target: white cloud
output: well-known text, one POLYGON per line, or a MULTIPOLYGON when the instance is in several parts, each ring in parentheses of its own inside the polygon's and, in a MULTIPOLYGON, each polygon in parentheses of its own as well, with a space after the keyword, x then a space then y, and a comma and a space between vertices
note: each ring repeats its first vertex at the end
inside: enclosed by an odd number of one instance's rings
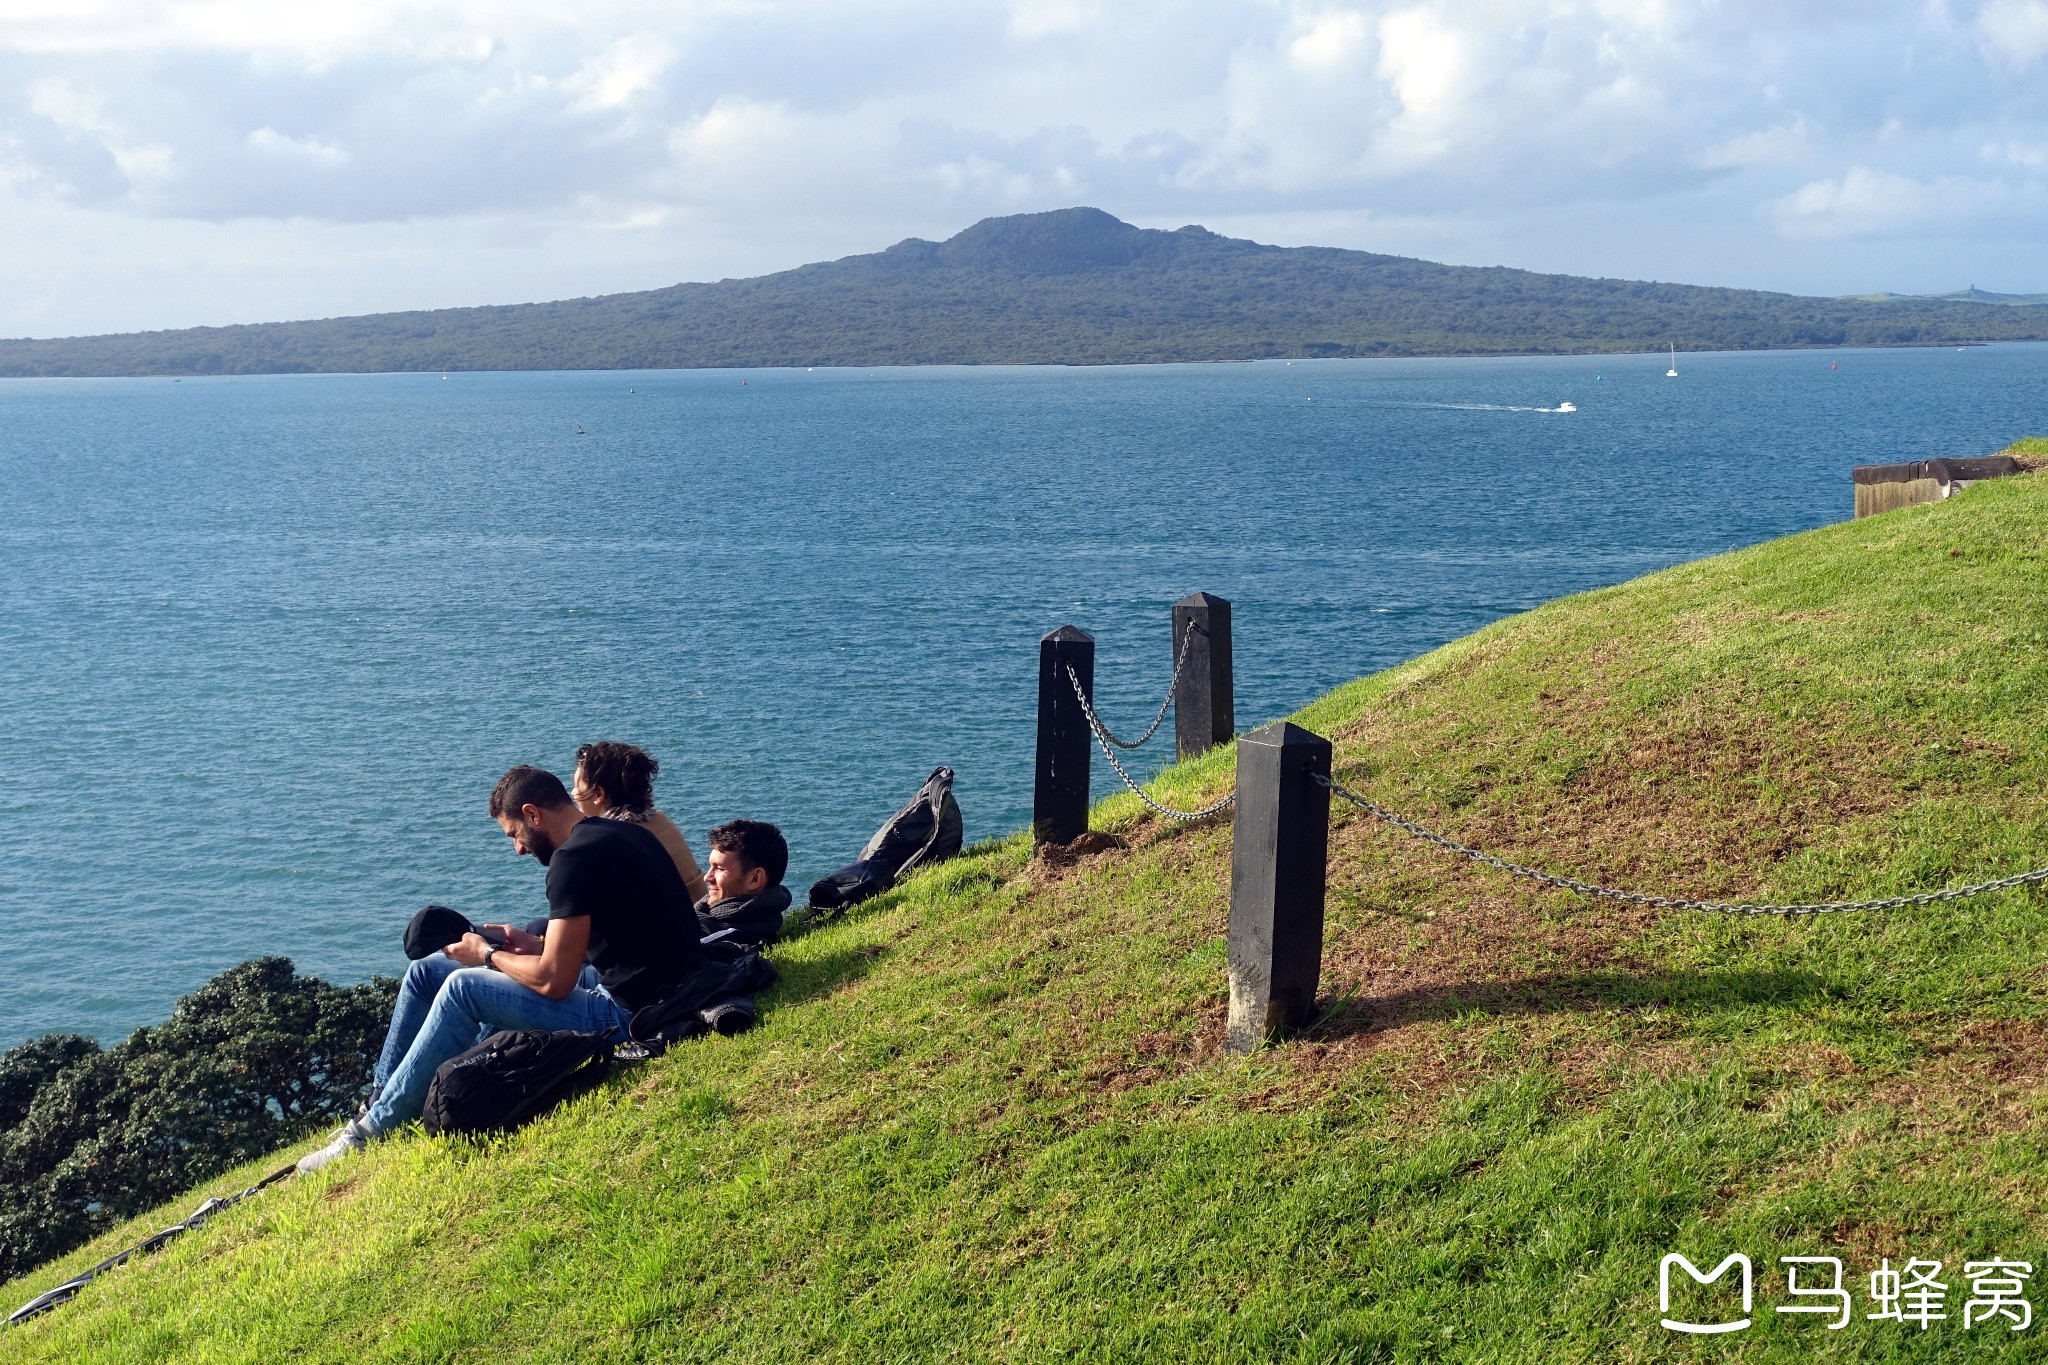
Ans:
POLYGON ((2036 170, 2048 169, 2048 143, 2032 143, 2011 140, 2001 143, 1988 144, 1980 151, 1983 159, 2036 170))
POLYGON ((1097 0, 1011 0, 1008 30, 1012 36, 1027 40, 1082 33, 1100 24, 1106 16, 1097 0))
POLYGON ((1991 0, 1979 14, 1977 27, 1988 49, 1996 56, 2021 67, 2030 66, 2048 56, 2048 0, 1991 0))
POLYGON ((1425 127, 1452 122, 1471 75, 1467 34, 1430 9, 1419 7, 1390 13, 1378 24, 1379 46, 1378 71, 1400 101, 1403 121, 1425 127))
POLYGON ((1965 222, 2003 207, 2012 196, 2009 189, 1998 182, 1946 177, 1927 182, 1891 172, 1858 165, 1835 178, 1812 181, 1777 202, 1775 209, 1786 233, 1795 236, 1827 239, 1891 234, 1965 222))
POLYGON ((1732 137, 1707 148, 1700 154, 1699 164, 1706 169, 1729 169, 1760 166, 1779 166, 1795 164, 1812 152, 1812 141, 1809 129, 1803 117, 1796 117, 1789 122, 1732 137))
POLYGON ((791 120, 786 108, 780 104, 730 98, 721 100, 699 118, 676 130, 672 137, 680 155, 724 161, 739 155, 750 159, 771 154, 779 143, 787 143, 792 135, 791 120))
POLYGON ((563 84, 578 96, 573 107, 583 112, 620 109, 652 89, 673 55, 665 43, 639 35, 624 37, 585 64, 563 84))
POLYGON ((1849 236, 1889 229, 1919 221, 1931 211, 1934 203, 1932 189, 1906 176, 1856 166, 1837 178, 1812 181, 1778 202, 1777 211, 1787 230, 1800 235, 1849 236))
POLYGON ((1317 14, 1307 20, 1301 32, 1287 43, 1286 51, 1289 62, 1299 70, 1318 74, 1344 70, 1368 49, 1373 29, 1365 14, 1354 11, 1340 10, 1317 14))
MULTIPOLYGON (((1674 54, 1670 18, 1660 7, 1638 10, 1599 0, 1520 4, 1507 0, 1414 0, 1350 10, 1292 12, 1284 41, 1268 51, 1247 43, 1233 62, 1222 173, 1290 194, 1318 187, 1377 185, 1415 204, 1472 195, 1478 183, 1500 181, 1486 194, 1584 195, 1615 175, 1669 179, 1697 149, 1701 134, 1720 130, 1724 110, 1696 108, 1694 89, 1722 74, 1714 52, 1674 54)), ((1754 124, 1754 88, 1727 96, 1749 95, 1743 121, 1754 124)))
MULTIPOLYGON (((175 173, 175 157, 170 146, 141 139, 109 109, 109 99, 102 89, 60 76, 33 81, 27 87, 27 109, 61 133, 60 141, 44 143, 41 172, 15 176, 18 183, 45 185, 54 196, 67 199, 102 198, 115 177, 132 187, 153 188, 169 181, 175 173)), ((24 140, 17 136, 9 140, 19 155, 24 140)))
POLYGON ((105 115, 105 100, 99 92, 60 77, 32 81, 27 88, 28 106, 33 113, 59 124, 91 132, 112 132, 105 115))
POLYGON ((347 152, 339 147, 311 138, 293 138, 267 126, 251 131, 245 139, 251 148, 261 153, 299 159, 322 165, 338 165, 350 159, 347 152))

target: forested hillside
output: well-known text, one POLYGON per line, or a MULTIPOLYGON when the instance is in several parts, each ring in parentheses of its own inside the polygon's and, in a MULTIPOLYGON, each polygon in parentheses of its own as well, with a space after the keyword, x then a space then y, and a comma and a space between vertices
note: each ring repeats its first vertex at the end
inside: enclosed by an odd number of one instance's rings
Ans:
POLYGON ((2048 305, 1988 303, 1975 298, 1837 299, 1443 265, 1351 250, 1271 247, 1189 226, 1175 231, 1141 230, 1092 208, 984 220, 941 244, 912 238, 883 251, 761 277, 565 301, 72 339, 0 341, 0 376, 179 375, 297 372, 1229 361, 1259 358, 1609 352, 1959 343, 2048 338, 2048 305))

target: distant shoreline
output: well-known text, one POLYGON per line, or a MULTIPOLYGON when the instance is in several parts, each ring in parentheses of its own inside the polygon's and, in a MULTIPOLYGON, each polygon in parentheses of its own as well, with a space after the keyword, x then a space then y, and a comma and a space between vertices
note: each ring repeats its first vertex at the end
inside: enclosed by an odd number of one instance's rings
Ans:
MULTIPOLYGON (((1596 359, 1641 357, 1662 360, 1664 352, 1652 348, 1637 350, 1442 352, 1357 355, 1265 356, 1237 359, 1091 361, 929 361, 831 365, 566 366, 471 369, 454 366, 417 369, 317 369, 196 372, 78 373, 53 374, 0 372, 0 382, 22 380, 154 379, 167 381, 337 377, 431 377, 435 375, 753 373, 903 369, 910 370, 1023 368, 1095 370, 1175 366, 1226 366, 1365 361, 1596 359)), ((1678 348, 1679 359, 1767 353, 1854 352, 1918 350, 1981 349, 1997 345, 2048 345, 2048 337, 1995 340, 1845 344, 1810 343, 1692 350, 1678 348)))

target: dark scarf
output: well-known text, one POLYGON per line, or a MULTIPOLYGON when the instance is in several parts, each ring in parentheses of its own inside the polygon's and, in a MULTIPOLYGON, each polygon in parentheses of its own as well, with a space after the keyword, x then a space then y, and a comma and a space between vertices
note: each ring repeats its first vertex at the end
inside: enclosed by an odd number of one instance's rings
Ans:
POLYGON ((773 941, 780 933, 783 913, 791 906, 791 894, 785 886, 776 884, 751 895, 730 897, 716 902, 699 902, 695 911, 701 934, 707 935, 728 929, 734 931, 719 942, 748 947, 759 947, 773 941))

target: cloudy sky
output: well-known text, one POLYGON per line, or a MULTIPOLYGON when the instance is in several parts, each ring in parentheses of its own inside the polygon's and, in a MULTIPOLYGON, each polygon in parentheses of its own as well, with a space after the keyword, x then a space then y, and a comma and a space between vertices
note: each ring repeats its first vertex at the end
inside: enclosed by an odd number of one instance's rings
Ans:
POLYGON ((1342 245, 1456 262, 1814 292, 2048 289, 2048 0, 1197 0, 325 0, 0 0, 0 335, 55 335, 563 297, 759 273, 955 231, 983 216, 1089 203, 1148 227, 1195 223, 1273 243, 1342 245))

